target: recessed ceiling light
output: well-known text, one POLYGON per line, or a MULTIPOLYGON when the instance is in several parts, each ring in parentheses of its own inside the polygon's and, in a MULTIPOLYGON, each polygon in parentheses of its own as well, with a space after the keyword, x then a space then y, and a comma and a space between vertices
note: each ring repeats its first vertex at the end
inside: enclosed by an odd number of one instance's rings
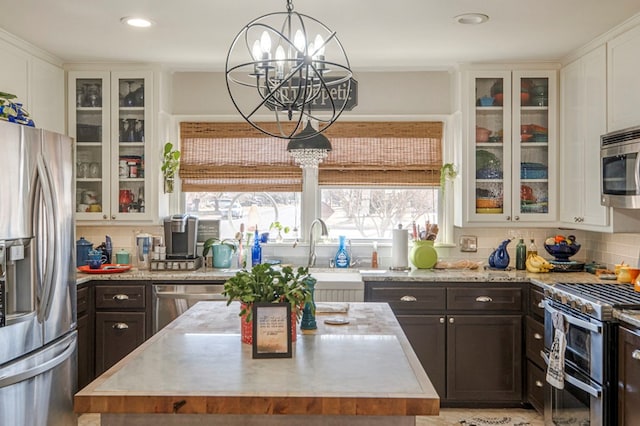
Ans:
POLYGON ((455 21, 461 24, 471 25, 475 25, 484 23, 489 20, 489 16, 485 14, 477 13, 467 13, 459 15, 454 17, 455 21))
POLYGON ((120 21, 124 24, 135 27, 144 28, 150 27, 153 23, 151 20, 145 18, 137 17, 123 17, 120 21))

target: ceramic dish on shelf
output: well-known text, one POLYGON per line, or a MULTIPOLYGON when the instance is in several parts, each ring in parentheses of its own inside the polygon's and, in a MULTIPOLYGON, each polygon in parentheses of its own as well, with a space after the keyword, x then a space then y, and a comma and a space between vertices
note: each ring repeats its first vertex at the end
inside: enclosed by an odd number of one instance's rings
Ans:
POLYGON ((131 269, 132 265, 118 264, 102 264, 99 269, 92 269, 87 265, 82 265, 77 268, 79 272, 91 274, 102 274, 119 273, 127 271, 131 269))
POLYGON ((501 207, 499 208, 476 208, 476 213, 481 214, 499 214, 503 213, 503 208, 501 207))
POLYGON ((502 208, 503 203, 502 199, 489 197, 477 197, 476 200, 476 207, 479 208, 502 208))

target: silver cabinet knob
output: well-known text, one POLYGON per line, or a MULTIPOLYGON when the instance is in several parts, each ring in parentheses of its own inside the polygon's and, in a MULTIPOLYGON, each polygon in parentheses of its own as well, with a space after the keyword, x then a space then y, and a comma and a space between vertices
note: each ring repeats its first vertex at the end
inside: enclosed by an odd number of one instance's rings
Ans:
POLYGON ((115 220, 116 218, 115 214, 114 216, 113 214, 111 217, 112 220, 115 220))
POLYGON ((117 323, 113 325, 112 328, 118 330, 124 330, 129 328, 128 324, 124 323, 117 323))
POLYGON ((453 324, 454 322, 454 318, 452 317, 453 318, 449 318, 449 323, 453 324))
POLYGON ((506 219, 507 221, 511 221, 511 216, 507 216, 506 219))
POLYGON ((445 318, 444 317, 440 317, 442 318, 439 318, 439 322, 442 324, 446 323, 445 322, 445 318))
POLYGON ((493 299, 491 297, 487 296, 480 296, 475 299, 478 302, 487 303, 492 302, 493 299))
POLYGON ((113 296, 113 300, 121 301, 125 300, 129 300, 129 296, 125 294, 117 294, 113 296))
POLYGON ((514 219, 514 220, 518 221, 520 219, 519 216, 515 216, 514 219))
POLYGON ((632 352, 631 357, 636 360, 640 360, 640 350, 637 349, 632 352))
POLYGON ((543 338, 543 336, 542 335, 538 333, 534 333, 533 338, 534 336, 534 339, 538 340, 542 340, 543 338))
POLYGON ((417 300, 417 298, 413 296, 407 295, 403 296, 399 299, 403 302, 416 302, 417 300))
POLYGON ((535 382, 535 386, 541 388, 545 385, 539 380, 536 380, 535 382))
POLYGON ((105 220, 109 218, 108 217, 107 215, 103 215, 103 219, 105 220))

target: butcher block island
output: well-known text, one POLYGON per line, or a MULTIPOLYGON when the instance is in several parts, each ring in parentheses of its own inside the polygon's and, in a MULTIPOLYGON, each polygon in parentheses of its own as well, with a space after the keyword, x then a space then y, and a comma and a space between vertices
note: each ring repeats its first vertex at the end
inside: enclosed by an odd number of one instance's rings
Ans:
MULTIPOLYGON (((384 303, 349 303, 346 313, 316 313, 318 330, 298 332, 292 358, 253 359, 251 346, 240 342, 239 304, 222 302, 199 302, 74 396, 76 413, 101 413, 102 425, 183 425, 204 424, 273 425, 292 424, 333 425, 415 425, 415 416, 439 415, 439 398, 388 305, 384 303), (325 319, 335 320, 348 319, 348 324, 336 325, 325 324, 325 319)), ((337 303, 324 305, 330 309, 347 306, 337 303)))

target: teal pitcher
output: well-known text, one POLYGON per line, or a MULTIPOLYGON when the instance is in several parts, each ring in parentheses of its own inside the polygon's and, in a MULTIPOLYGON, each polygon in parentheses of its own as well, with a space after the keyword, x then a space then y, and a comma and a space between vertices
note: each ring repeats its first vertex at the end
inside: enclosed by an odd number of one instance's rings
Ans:
POLYGON ((230 268, 232 260, 233 250, 229 245, 223 244, 212 244, 213 266, 215 268, 230 268))

